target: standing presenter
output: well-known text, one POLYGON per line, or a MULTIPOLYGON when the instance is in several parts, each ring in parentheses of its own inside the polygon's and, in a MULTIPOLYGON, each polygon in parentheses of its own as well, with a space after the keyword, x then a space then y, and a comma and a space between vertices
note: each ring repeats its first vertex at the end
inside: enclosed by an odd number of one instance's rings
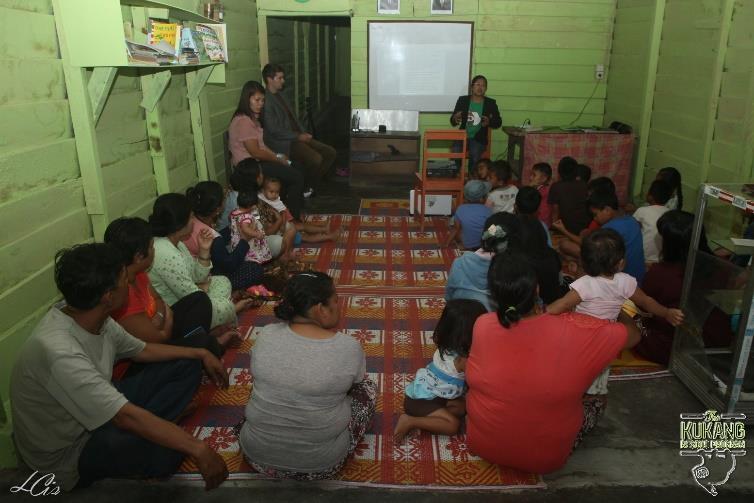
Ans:
POLYGON ((490 128, 496 129, 501 127, 502 121, 498 107, 495 100, 485 96, 487 88, 487 79, 482 75, 476 75, 471 82, 471 94, 466 96, 459 96, 450 119, 451 125, 467 131, 467 150, 469 154, 470 166, 475 166, 485 150, 487 145, 490 128))

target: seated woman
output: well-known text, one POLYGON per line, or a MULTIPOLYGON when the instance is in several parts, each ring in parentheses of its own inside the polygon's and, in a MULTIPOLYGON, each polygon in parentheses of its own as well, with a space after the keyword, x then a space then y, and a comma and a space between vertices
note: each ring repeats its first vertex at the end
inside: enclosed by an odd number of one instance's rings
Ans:
POLYGON ((251 362, 254 384, 250 399, 245 409, 245 421, 239 435, 239 441, 245 456, 253 468, 268 476, 306 480, 330 478, 339 471, 362 437, 374 415, 376 400, 376 384, 365 377, 366 370, 365 355, 359 343, 351 337, 336 332, 340 319, 340 310, 332 278, 321 272, 305 272, 292 276, 286 286, 282 301, 275 309, 275 314, 285 322, 266 326, 261 332, 253 348, 251 362))
POLYGON ((640 338, 639 331, 630 319, 624 318, 625 325, 574 313, 555 316, 541 313, 537 300, 537 276, 522 253, 505 251, 493 257, 489 275, 490 291, 498 306, 496 312, 483 315, 475 322, 471 349, 466 366, 466 377, 469 388, 466 399, 467 413, 467 442, 472 452, 493 463, 537 474, 549 473, 562 467, 582 436, 595 426, 602 404, 582 400, 584 393, 594 379, 623 348, 634 346, 640 338))
POLYGON ((516 243, 520 239, 521 227, 516 216, 510 213, 502 212, 491 215, 485 222, 481 248, 474 252, 469 251, 465 252, 453 262, 448 278, 445 293, 445 300, 462 299, 475 300, 483 304, 488 311, 494 311, 496 307, 489 295, 488 280, 488 273, 490 262, 495 254, 506 250, 512 243, 516 243))
POLYGON ((210 249, 214 240, 213 234, 206 229, 200 232, 198 236, 199 254, 194 258, 182 241, 191 235, 193 228, 189 200, 182 194, 170 193, 159 196, 155 201, 149 221, 154 237, 154 262, 148 274, 154 288, 164 301, 172 305, 184 297, 200 290, 205 291, 209 297, 212 305, 212 314, 211 329, 223 325, 236 326, 236 313, 249 305, 251 300, 247 299, 238 301, 234 304, 231 300, 231 283, 225 276, 210 276, 212 264, 210 257, 210 249))
POLYGON ((212 274, 225 276, 230 280, 233 291, 243 291, 250 286, 260 284, 263 276, 263 268, 259 264, 243 261, 249 247, 247 240, 252 236, 242 235, 242 239, 232 252, 228 251, 226 240, 214 229, 217 221, 223 211, 224 203, 224 191, 221 185, 214 181, 202 181, 192 188, 188 189, 186 194, 193 212, 192 218, 193 226, 192 234, 183 241, 193 257, 199 256, 199 235, 205 230, 211 233, 213 237, 210 253, 212 264, 212 274))
POLYGON ((141 218, 116 218, 107 228, 104 235, 105 243, 113 244, 121 251, 125 259, 128 278, 128 297, 123 307, 111 313, 111 317, 132 335, 146 342, 155 343, 165 343, 184 346, 201 347, 207 349, 217 356, 221 356, 223 351, 215 338, 210 335, 210 326, 212 311, 211 301, 205 292, 198 290, 182 298, 171 306, 167 305, 152 286, 146 272, 152 265, 154 258, 153 236, 148 223, 141 218))
MULTIPOLYGON (((657 221, 658 232, 662 239, 662 248, 659 262, 654 264, 648 271, 642 284, 642 290, 663 305, 675 308, 679 307, 685 271, 686 261, 692 237, 694 217, 691 213, 679 210, 672 210, 663 214, 657 221)), ((661 317, 650 317, 642 320, 642 339, 634 350, 641 357, 668 366, 676 328, 661 317)), ((728 346, 733 338, 729 317, 718 308, 713 308, 702 327, 702 337, 706 347, 721 347, 728 346)), ((699 250, 711 254, 703 230, 699 245, 699 250)))
POLYGON ((303 203, 304 177, 302 172, 290 164, 286 154, 274 152, 263 143, 263 130, 260 120, 265 100, 265 89, 258 81, 248 81, 243 86, 238 106, 231 121, 228 131, 229 135, 229 148, 231 152, 231 162, 234 167, 244 159, 253 158, 260 162, 265 175, 277 178, 283 182, 285 193, 281 196, 295 220, 300 220, 303 203))

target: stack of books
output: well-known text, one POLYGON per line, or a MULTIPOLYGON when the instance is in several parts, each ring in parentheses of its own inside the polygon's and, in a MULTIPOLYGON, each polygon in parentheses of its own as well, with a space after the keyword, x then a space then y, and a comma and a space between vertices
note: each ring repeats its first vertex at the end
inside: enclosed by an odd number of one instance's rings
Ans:
POLYGON ((149 19, 149 32, 147 36, 147 44, 140 44, 130 39, 126 30, 126 46, 129 62, 135 64, 159 66, 165 64, 197 64, 205 62, 227 62, 227 51, 224 47, 225 33, 225 26, 221 24, 197 24, 193 28, 183 24, 169 22, 161 20, 149 19))
POLYGON ((164 64, 172 64, 176 62, 176 57, 174 52, 168 45, 161 42, 156 46, 137 43, 128 39, 125 41, 129 62, 137 64, 156 66, 164 64))

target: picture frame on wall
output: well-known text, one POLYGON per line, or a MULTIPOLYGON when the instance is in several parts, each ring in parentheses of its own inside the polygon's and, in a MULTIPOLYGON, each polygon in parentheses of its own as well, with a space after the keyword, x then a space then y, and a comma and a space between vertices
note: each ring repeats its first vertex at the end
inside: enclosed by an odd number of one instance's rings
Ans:
POLYGON ((400 0, 377 0, 377 10, 378 14, 400 14, 400 0))
POLYGON ((430 15, 449 15, 453 13, 453 0, 430 0, 430 15))

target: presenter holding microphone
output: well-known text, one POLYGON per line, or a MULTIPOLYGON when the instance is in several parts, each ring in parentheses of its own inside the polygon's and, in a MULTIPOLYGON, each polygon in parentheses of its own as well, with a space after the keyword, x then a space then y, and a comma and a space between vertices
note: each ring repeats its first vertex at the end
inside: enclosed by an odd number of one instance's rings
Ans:
MULTIPOLYGON (((467 131, 467 147, 471 166, 475 165, 486 148, 490 128, 496 129, 502 126, 502 119, 496 101, 485 96, 487 88, 487 79, 482 75, 476 75, 471 82, 471 94, 466 96, 459 96, 450 119, 451 125, 467 131)), ((455 151, 460 151, 460 143, 455 151)))

